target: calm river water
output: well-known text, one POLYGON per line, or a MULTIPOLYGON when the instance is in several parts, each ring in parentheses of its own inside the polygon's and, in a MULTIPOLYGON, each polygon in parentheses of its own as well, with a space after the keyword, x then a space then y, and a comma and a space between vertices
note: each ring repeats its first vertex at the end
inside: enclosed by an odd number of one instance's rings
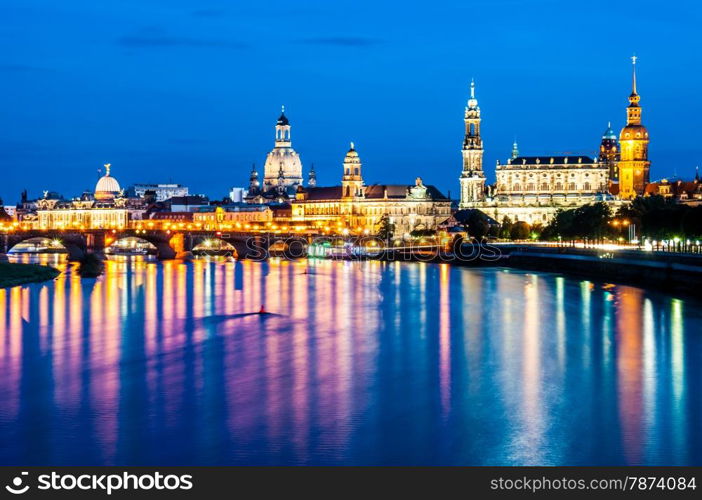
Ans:
POLYGON ((82 280, 70 269, 54 282, 0 290, 0 464, 106 464, 155 465, 205 464, 491 464, 500 465, 617 464, 702 464, 702 304, 633 287, 605 285, 549 274, 414 263, 305 261, 156 263, 137 259, 111 261, 103 278, 82 280), (274 315, 250 315, 263 305, 274 315))

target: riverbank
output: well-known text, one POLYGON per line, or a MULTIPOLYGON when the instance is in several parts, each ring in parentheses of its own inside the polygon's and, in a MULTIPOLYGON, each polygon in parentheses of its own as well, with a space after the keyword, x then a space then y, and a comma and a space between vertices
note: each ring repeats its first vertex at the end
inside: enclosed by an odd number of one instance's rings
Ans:
POLYGON ((612 283, 627 284, 699 297, 702 296, 702 255, 694 253, 677 253, 644 251, 636 249, 605 249, 515 244, 491 244, 484 247, 476 245, 463 245, 460 258, 453 253, 434 252, 424 253, 415 251, 393 252, 384 255, 382 260, 397 261, 418 261, 442 263, 468 267, 503 267, 534 271, 565 274, 588 280, 612 283))
POLYGON ((588 249, 565 247, 545 247, 533 245, 499 245, 502 257, 494 264, 512 268, 548 272, 563 273, 587 279, 633 285, 696 296, 702 295, 702 256, 695 254, 688 254, 631 250, 621 250, 609 251, 598 249, 588 249))
POLYGON ((29 283, 40 282, 53 279, 61 273, 53 267, 32 264, 24 264, 4 262, 0 262, 0 288, 12 287, 29 283))

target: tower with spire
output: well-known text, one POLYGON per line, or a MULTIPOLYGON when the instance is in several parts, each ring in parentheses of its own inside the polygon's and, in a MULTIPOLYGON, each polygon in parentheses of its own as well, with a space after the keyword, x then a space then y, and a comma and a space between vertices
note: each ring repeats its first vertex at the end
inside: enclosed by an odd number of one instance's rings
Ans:
POLYGON ((482 166, 483 158, 483 145, 480 133, 481 119, 480 110, 475 93, 475 83, 472 79, 470 89, 470 97, 464 112, 465 134, 462 148, 463 168, 460 178, 460 208, 470 208, 476 203, 484 200, 485 178, 482 166))
POLYGON ((648 156, 649 135, 647 129, 641 124, 641 116, 640 97, 637 91, 636 66, 637 56, 632 56, 632 92, 629 97, 629 105, 627 109, 627 125, 620 131, 620 159, 618 163, 619 195, 621 199, 632 199, 644 193, 645 187, 649 182, 650 163, 648 156))
POLYGON ((302 165, 298 153, 292 148, 291 139, 291 125, 285 113, 284 105, 281 110, 281 114, 276 123, 275 128, 275 139, 274 148, 267 156, 264 168, 263 190, 267 192, 272 190, 281 191, 281 185, 284 192, 293 197, 297 187, 303 183, 302 175, 302 165), (281 169, 282 171, 282 182, 280 177, 281 169))
POLYGON ((361 169, 361 163, 360 158, 355 149, 354 143, 351 141, 349 150, 346 154, 343 164, 342 189, 342 198, 346 200, 364 198, 364 186, 361 169))
POLYGON ((248 192, 249 196, 253 196, 259 194, 260 189, 260 185, 258 177, 258 173, 256 169, 255 163, 254 163, 251 170, 249 184, 248 192))
POLYGON ((311 164, 311 166, 310 170, 308 174, 308 181, 307 185, 310 187, 316 187, 316 172, 314 168, 314 164, 311 164))
POLYGON ((599 161, 608 167, 609 188, 619 181, 618 164, 620 158, 619 155, 619 143, 616 135, 611 127, 611 122, 608 122, 607 128, 602 136, 599 154, 599 161))

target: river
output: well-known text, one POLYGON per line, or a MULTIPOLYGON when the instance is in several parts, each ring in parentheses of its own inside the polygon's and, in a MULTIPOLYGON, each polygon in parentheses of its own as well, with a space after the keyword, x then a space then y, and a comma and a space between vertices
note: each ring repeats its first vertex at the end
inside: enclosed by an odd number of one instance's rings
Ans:
POLYGON ((156 262, 124 257, 107 262, 106 274, 98 279, 81 279, 70 265, 56 281, 0 290, 0 464, 21 465, 349 464, 528 465, 702 464, 702 310, 700 302, 634 287, 597 283, 556 275, 493 268, 473 269, 440 264, 308 260, 156 262), (270 315, 256 315, 263 304, 270 315))

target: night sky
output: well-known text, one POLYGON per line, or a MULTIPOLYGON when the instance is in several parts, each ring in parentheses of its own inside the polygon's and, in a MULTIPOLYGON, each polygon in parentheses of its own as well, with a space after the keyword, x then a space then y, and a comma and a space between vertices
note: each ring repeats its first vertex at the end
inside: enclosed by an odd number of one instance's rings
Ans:
POLYGON ((596 155, 601 135, 610 119, 617 133, 625 122, 625 109, 631 88, 631 55, 636 52, 643 121, 651 135, 652 180, 676 174, 690 178, 702 160, 699 119, 702 114, 699 29, 702 9, 697 2, 582 2, 498 0, 441 2, 320 1, 316 2, 150 1, 22 1, 0 3, 0 91, 3 97, 0 109, 0 197, 15 204, 23 187, 35 198, 46 188, 71 197, 93 188, 102 164, 111 161, 114 175, 124 187, 136 182, 178 182, 191 186, 191 192, 222 198, 232 186, 246 186, 252 162, 261 167, 273 143, 273 128, 283 103, 292 125, 293 147, 300 153, 305 173, 314 162, 320 185, 338 184, 347 143, 353 140, 362 159, 365 182, 412 183, 417 175, 456 197, 461 166, 462 119, 471 77, 475 77, 483 121, 484 167, 491 182, 496 159, 507 160, 515 136, 523 154, 571 153, 596 155))

